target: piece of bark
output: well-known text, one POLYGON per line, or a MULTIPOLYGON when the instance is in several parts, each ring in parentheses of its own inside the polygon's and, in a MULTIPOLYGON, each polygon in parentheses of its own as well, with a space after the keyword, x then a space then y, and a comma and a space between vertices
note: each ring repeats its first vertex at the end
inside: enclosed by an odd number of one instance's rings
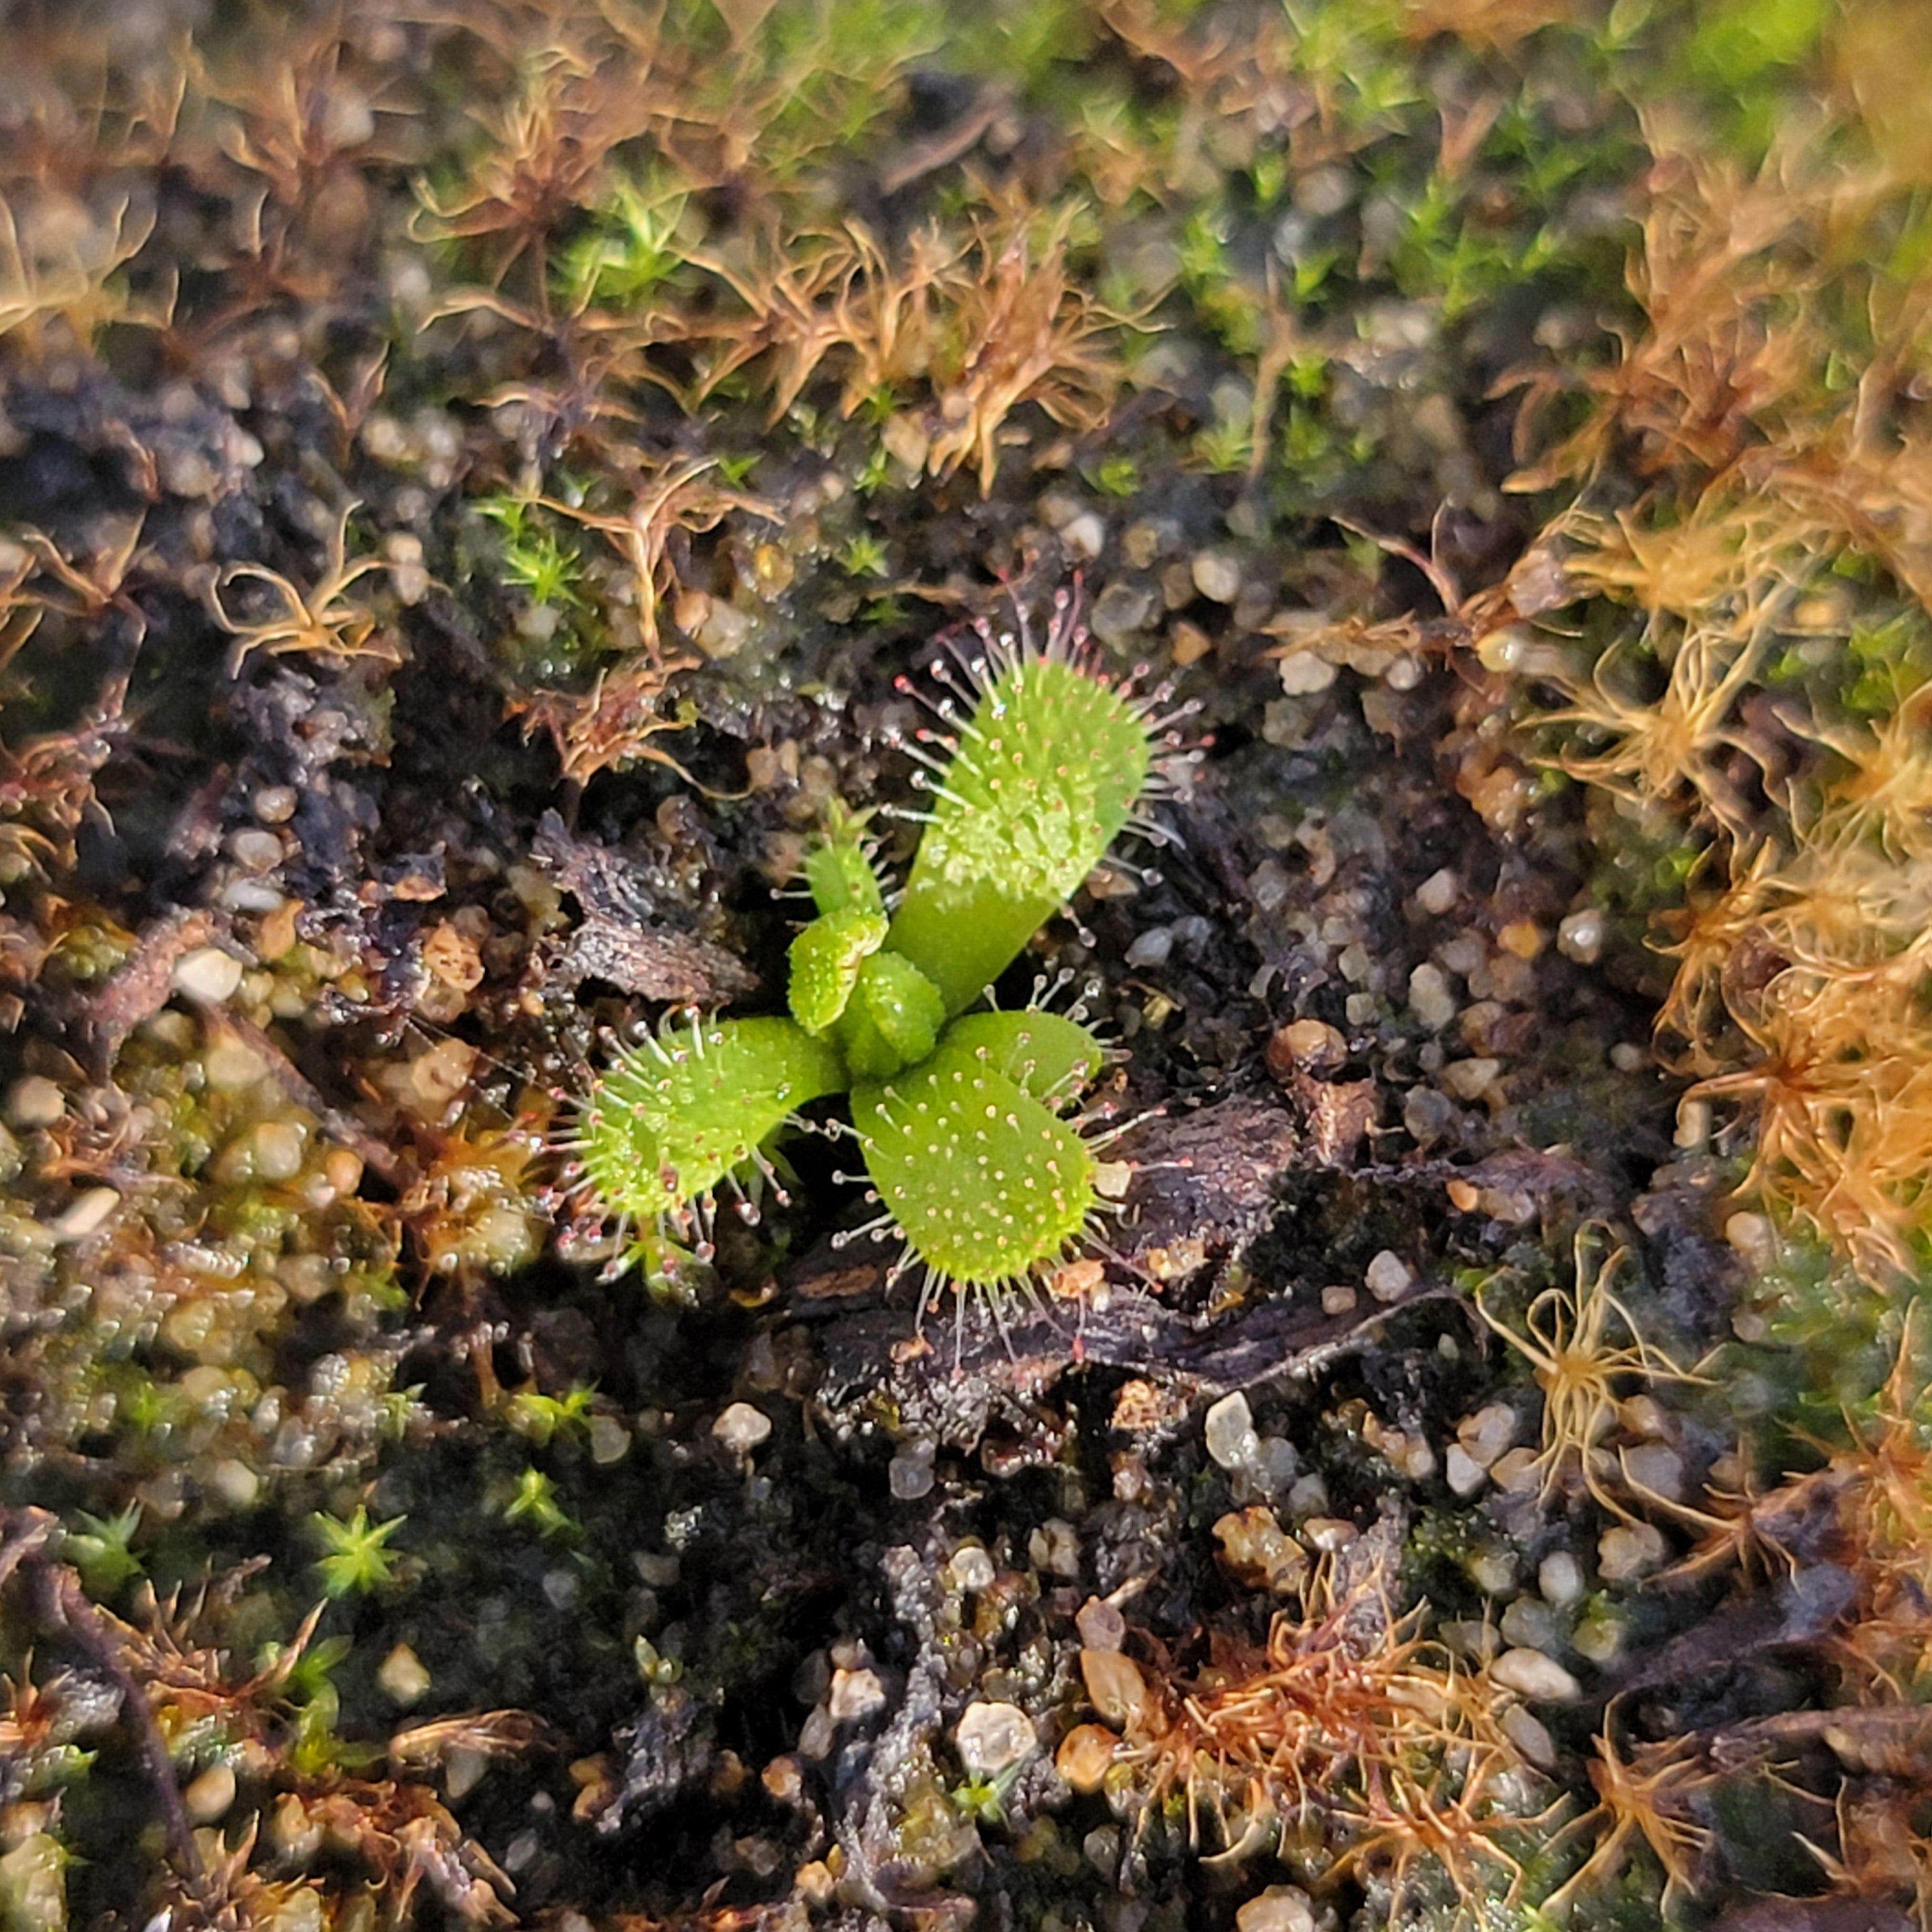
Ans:
POLYGON ((656 898, 634 865, 596 841, 573 838, 554 809, 543 814, 531 857, 578 901, 584 916, 551 971, 566 991, 588 977, 606 981, 628 993, 666 1003, 718 1006, 756 989, 758 978, 733 953, 668 925, 658 916, 656 898))

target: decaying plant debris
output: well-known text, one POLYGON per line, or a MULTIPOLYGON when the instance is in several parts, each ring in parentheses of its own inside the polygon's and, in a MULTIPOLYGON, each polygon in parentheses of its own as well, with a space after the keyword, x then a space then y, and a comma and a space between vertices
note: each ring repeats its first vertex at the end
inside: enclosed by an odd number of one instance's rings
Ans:
MULTIPOLYGON (((1926 1924, 1932 1914, 1932 1466, 1926 1407, 1931 660, 1925 115, 1898 52, 1932 31, 1922 0, 1772 8, 1491 0, 1003 0, 962 22, 934 0, 502 0, 256 10, 158 4, 15 9, 0 44, 0 1923, 358 1932, 373 1925, 1102 1928, 1926 1924), (1004 1326, 914 1322, 822 1131, 784 1142, 784 1196, 628 1278, 556 1152, 614 1046, 679 1009, 782 1011, 797 865, 831 807, 906 805, 934 650, 1076 586, 1102 662, 1198 702, 1205 755, 1165 830, 1094 876, 998 989, 1078 986, 1114 1049, 1086 1104, 1112 1125, 1106 1228, 1004 1326)), ((902 869, 914 828, 877 819, 902 869)))

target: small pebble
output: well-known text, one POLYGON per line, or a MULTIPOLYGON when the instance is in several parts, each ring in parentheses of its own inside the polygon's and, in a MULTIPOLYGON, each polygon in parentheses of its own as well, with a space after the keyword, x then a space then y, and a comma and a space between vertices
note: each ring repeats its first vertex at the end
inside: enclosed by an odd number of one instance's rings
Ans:
POLYGON ((1510 922, 1502 927, 1497 934, 1497 944, 1504 952, 1520 960, 1528 962, 1540 956, 1546 940, 1543 928, 1533 920, 1521 920, 1510 922))
POLYGON ((231 835, 228 842, 229 851, 237 862, 253 872, 266 872, 280 864, 284 853, 282 838, 273 830, 260 828, 242 828, 231 835))
POLYGON ((1417 1020, 1430 1031, 1439 1030, 1456 1017, 1458 1000, 1442 968, 1432 962, 1424 962, 1411 971, 1408 983, 1409 1007, 1417 1020))
POLYGON ((808 1705, 822 1702, 830 1684, 832 1665, 827 1653, 822 1649, 812 1651, 800 1660, 793 1672, 790 1684, 791 1694, 800 1703, 808 1705))
POLYGON ((1682 1457, 1674 1448, 1663 1442, 1644 1442, 1629 1450, 1623 1456, 1622 1465, 1626 1479, 1635 1487, 1671 1502, 1681 1499, 1683 1492, 1684 1474, 1682 1457))
POLYGON ((62 1088, 52 1079, 42 1076, 28 1076, 16 1082, 8 1090, 5 1104, 5 1116, 8 1124, 24 1132, 50 1126, 61 1120, 66 1109, 62 1088))
POLYGON ((1542 1595, 1550 1604, 1561 1609, 1577 1600, 1583 1593, 1585 1581, 1581 1567, 1573 1554, 1560 1550, 1544 1558, 1538 1570, 1538 1586, 1542 1595))
POLYGON ((202 1055, 202 1065, 207 1085, 218 1092, 239 1093, 254 1086, 267 1076, 267 1064, 260 1054, 240 1040, 224 1035, 212 1041, 202 1055))
MULTIPOLYGON (((930 449, 931 434, 912 411, 900 411, 888 418, 881 431, 881 442, 889 454, 916 477, 923 471, 930 449)), ((834 478, 840 484, 842 494, 843 478, 834 478)))
POLYGON ((192 1822, 200 1825, 211 1825, 224 1816, 232 1804, 236 1794, 236 1777, 232 1768, 226 1763, 217 1763, 196 1776, 182 1792, 182 1804, 192 1822))
POLYGON ((1136 1722, 1147 1708, 1148 1695, 1144 1678, 1134 1661, 1117 1650, 1083 1648, 1080 1655, 1080 1666, 1088 1700, 1101 1716, 1115 1726, 1129 1726, 1136 1722))
POLYGON ((1339 1316, 1352 1311, 1358 1304, 1357 1290, 1349 1284, 1333 1284, 1324 1288, 1320 1298, 1324 1313, 1331 1316, 1339 1316))
POLYGON ((1455 1495, 1466 1498, 1475 1494, 1488 1480, 1486 1468, 1473 1459, 1460 1442, 1451 1444, 1447 1450, 1444 1464, 1445 1480, 1455 1495))
POLYGON ((1526 1706, 1517 1704, 1506 1707, 1498 1721, 1502 1730, 1520 1754, 1528 1762, 1541 1770, 1554 1771, 1558 1761, 1556 1744, 1547 1727, 1526 1706))
POLYGON ((1106 526, 1100 514, 1090 510, 1076 515, 1059 532, 1063 545, 1071 557, 1084 561, 1092 561, 1100 556, 1106 542, 1106 526))
POLYGON ((1154 620, 1160 604, 1158 593, 1150 584, 1121 581, 1108 584, 1095 600, 1088 622, 1095 636, 1110 647, 1124 648, 1154 620))
POLYGON ((1565 1702, 1576 1697, 1581 1688, 1575 1678, 1561 1665, 1539 1650, 1521 1646, 1507 1651, 1490 1666, 1493 1682, 1533 1702, 1565 1702))
POLYGON ((1430 916, 1442 917, 1453 910, 1459 900, 1462 890, 1460 880, 1454 870, 1444 867, 1435 872, 1418 887, 1414 895, 1414 902, 1418 910, 1430 916))
POLYGON ((1506 1550, 1491 1549, 1473 1552, 1465 1563, 1467 1573, 1478 1588, 1490 1596, 1502 1597, 1511 1589, 1516 1581, 1516 1565, 1513 1557, 1506 1550))
MULTIPOLYGON (((322 1892, 307 1886, 298 1886, 289 1889, 277 1888, 283 1892, 271 1908, 262 1909, 254 1921, 260 1932, 328 1932, 322 1892)), ((569 1932, 568 1927, 560 1927, 559 1932, 569 1932)))
POLYGON ((1436 958, 1447 970, 1467 979, 1485 972, 1488 961, 1488 950, 1480 934, 1466 928, 1435 948, 1436 958))
POLYGON ((1063 1741, 1055 1756, 1055 1768, 1061 1778, 1077 1792, 1088 1794, 1100 1790, 1112 1765, 1118 1741, 1114 1733, 1102 1725, 1087 1724, 1076 1726, 1063 1741))
POLYGON ((1372 1258, 1365 1272, 1364 1282, 1372 1296, 1378 1301, 1387 1304, 1400 1300, 1411 1287, 1415 1277, 1404 1262, 1390 1250, 1383 1249, 1372 1258))
POLYGON ((797 1748, 800 1756, 814 1762, 821 1760, 829 1754, 836 1737, 836 1728, 827 1708, 822 1703, 814 1707, 801 1727, 797 1748))
POLYGON ((1315 1932, 1315 1918, 1310 1897, 1298 1887, 1274 1884, 1238 1908, 1235 1916, 1238 1932, 1315 1932))
POLYGON ((1324 1554, 1334 1554, 1358 1540, 1360 1533, 1355 1524, 1343 1518, 1316 1516, 1308 1518, 1302 1525, 1303 1533, 1310 1545, 1324 1554))
POLYGON ((771 1419, 752 1404, 737 1401, 728 1406, 714 1421, 712 1433, 733 1454, 743 1456, 766 1441, 772 1432, 771 1419))
POLYGON ((1213 640, 1204 630, 1186 620, 1180 620, 1174 624, 1170 634, 1170 646, 1174 664, 1178 668, 1185 668, 1204 658, 1213 649, 1213 640))
POLYGON ((1621 1620, 1611 1614, 1602 1613, 1581 1618, 1570 1635, 1570 1646, 1576 1654, 1599 1667, 1614 1659, 1622 1649, 1624 1629, 1621 1620))
POLYGON ((1598 1568, 1606 1583, 1628 1581, 1662 1564, 1668 1549, 1661 1532, 1649 1524, 1618 1525, 1604 1532, 1598 1543, 1598 1568))
POLYGON ((390 584, 400 603, 411 607, 420 602, 429 590, 431 580, 423 561, 423 547, 421 539, 408 532, 395 532, 387 538, 384 548, 391 562, 390 584))
POLYGON ((1618 1406, 1618 1418, 1623 1426, 1637 1436, 1651 1442, 1668 1439, 1673 1430, 1670 1414, 1654 1396, 1639 1392, 1624 1399, 1618 1406))
POLYGON ((1491 1480, 1507 1492, 1512 1495, 1522 1494, 1540 1487, 1544 1478, 1544 1469, 1539 1452, 1526 1445, 1508 1450, 1490 1466, 1491 1480))
POLYGON ((262 1121, 253 1130, 253 1166, 255 1174, 262 1180, 272 1183, 286 1182, 301 1172, 308 1139, 304 1128, 296 1121, 262 1121))
POLYGON ((990 1554, 980 1544, 964 1544, 955 1551, 948 1564, 949 1574, 954 1586, 964 1592, 976 1593, 990 1588, 998 1573, 990 1554))
POLYGON ((1605 934, 1605 922, 1601 911, 1594 908, 1586 908, 1569 914, 1559 923, 1557 936, 1558 950, 1565 956, 1578 963, 1593 964, 1600 955, 1605 934))
POLYGON ((1336 1072, 1347 1059, 1347 1042, 1338 1030, 1317 1019, 1306 1018, 1291 1022, 1276 1030, 1269 1040, 1266 1055, 1270 1071, 1277 1080, 1286 1080, 1298 1070, 1320 1076, 1336 1072))
POLYGON ((217 1005, 230 998, 240 986, 244 970, 243 962, 218 946, 199 947, 182 955, 175 963, 171 977, 173 990, 199 1004, 217 1005))
POLYGON ((1119 1651, 1126 1628, 1124 1618, 1118 1606, 1102 1598, 1089 1598, 1076 1615, 1076 1624, 1084 1648, 1097 1651, 1119 1651))
POLYGON ((1111 1825, 1097 1826, 1086 1834, 1082 1842, 1082 1854, 1091 1869, 1109 1886, 1116 1885, 1119 1880, 1122 1837, 1118 1828, 1111 1825))
POLYGON ((1192 561, 1191 572, 1195 588, 1208 601, 1224 604, 1233 604, 1241 588, 1241 571, 1234 559, 1225 553, 1210 550, 1198 554, 1192 561))
POLYGON ((1313 695, 1327 689, 1335 682, 1338 673, 1336 665, 1312 650, 1301 650, 1288 653, 1279 662, 1278 673, 1282 692, 1288 696, 1313 695))
POLYGON ((1259 1445, 1248 1403, 1244 1394, 1238 1391, 1217 1400, 1207 1411, 1204 1426, 1205 1446, 1210 1459, 1220 1468, 1231 1472, 1250 1467, 1256 1462, 1259 1445))
POLYGON ((1545 1652, 1560 1648, 1562 1640, 1551 1606, 1532 1595, 1518 1596, 1505 1609, 1499 1624, 1504 1643, 1545 1652))
POLYGON ((1501 1070, 1501 1061, 1492 1057, 1474 1057, 1448 1064, 1442 1071, 1442 1085, 1458 1100, 1471 1103, 1481 1099, 1493 1085, 1501 1070))
POLYGON ((219 493, 221 476, 205 452, 176 438, 157 439, 152 449, 157 478, 164 491, 171 495, 190 499, 209 499, 219 493))
POLYGON ((1072 1525, 1061 1519, 1050 1519, 1030 1532, 1029 1540, 1029 1555, 1036 1568, 1050 1574, 1068 1579, 1078 1576, 1080 1562, 1078 1534, 1072 1525))
POLYGON ((888 1696, 879 1676, 869 1668, 841 1669, 834 1670, 826 1706, 835 1724, 854 1721, 870 1715, 885 1706, 888 1696))
POLYGON ((1774 1265, 1778 1258, 1778 1244, 1772 1223, 1763 1214, 1742 1210, 1726 1217, 1724 1229, 1726 1241, 1757 1272, 1766 1272, 1774 1265))
POLYGON ((1283 1594, 1298 1587, 1309 1568, 1307 1554, 1298 1541, 1286 1534, 1270 1510, 1259 1504, 1223 1515, 1213 1526, 1213 1533, 1222 1547, 1222 1562, 1240 1581, 1283 1594))
POLYGON ((1125 956, 1128 966, 1136 969, 1159 966, 1166 963, 1172 948, 1173 934, 1169 927, 1156 926, 1141 932, 1130 944, 1125 956))
POLYGON ((994 1778, 1024 1761, 1036 1748, 1036 1732, 1032 1721, 1022 1709, 1010 1703, 980 1702, 970 1705, 962 1714, 955 1732, 955 1742, 962 1762, 970 1776, 982 1778, 994 1778))
POLYGON ((489 1768, 489 1757, 482 1750, 459 1745, 449 1751, 445 1760, 446 1792, 451 1802, 459 1801, 478 1786, 489 1768))
POLYGON ((742 650, 753 628, 753 617, 722 598, 714 598, 693 636, 693 642, 711 659, 722 661, 735 656, 742 650))
POLYGON ((306 1864, 320 1849, 323 1840, 323 1828, 313 1820, 295 1792, 286 1791, 277 1802, 270 1822, 270 1841, 279 1856, 297 1864, 306 1864))
POLYGON ((210 1490, 222 1502, 235 1509, 245 1509, 252 1506, 257 1498, 262 1486, 260 1474, 248 1463, 235 1456, 218 1460, 209 1468, 208 1480, 210 1490))
POLYGON ((934 1486, 934 1446, 929 1444, 914 1444, 893 1456, 888 1465, 889 1486, 892 1496, 901 1500, 917 1500, 928 1494, 934 1486))
POLYGON ((119 1194, 112 1188, 100 1186, 82 1190, 50 1224, 50 1232, 56 1243, 80 1242, 99 1230, 121 1200, 119 1194))
POLYGON ((1300 1520, 1324 1514, 1328 1507, 1328 1495, 1324 1479, 1319 1471, 1312 1471, 1296 1480, 1288 1491, 1286 1504, 1290 1514, 1300 1520))
POLYGON ((376 1670, 376 1683, 391 1702, 405 1708, 413 1707, 429 1691, 432 1681, 430 1674, 410 1646, 400 1642, 392 1649, 376 1670))
POLYGON ((1300 1468, 1300 1456, 1293 1443, 1283 1437, 1273 1436, 1261 1440, 1258 1456, 1250 1470, 1270 1496, 1286 1490, 1295 1480, 1300 1468))
POLYGON ((1509 1404, 1498 1402, 1490 1404, 1458 1424, 1457 1441, 1479 1466, 1487 1471, 1514 1442, 1518 1424, 1515 1412, 1509 1404))

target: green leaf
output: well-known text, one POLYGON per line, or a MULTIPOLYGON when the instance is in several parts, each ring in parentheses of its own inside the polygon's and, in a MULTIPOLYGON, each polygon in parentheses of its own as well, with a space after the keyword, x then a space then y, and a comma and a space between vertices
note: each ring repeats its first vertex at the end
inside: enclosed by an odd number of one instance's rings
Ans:
POLYGON ((872 813, 854 812, 836 800, 828 812, 826 830, 806 854, 802 873, 818 910, 823 914, 854 907, 870 914, 884 913, 884 898, 867 848, 864 832, 872 813))
POLYGON ((1093 1161, 1074 1130, 989 1064, 980 1042, 958 1041, 951 1033, 929 1058, 881 1085, 859 1087, 852 1095, 852 1111, 874 1186, 918 1258, 958 1285, 991 1289, 1018 1281, 1062 1253, 1080 1233, 1096 1204, 1093 1161))
POLYGON ((946 1016, 944 1002, 937 987, 910 962, 896 952, 880 952, 863 961, 854 1000, 850 1026, 841 1034, 848 1066, 856 1078, 874 1080, 884 1078, 932 1053, 946 1016))
POLYGON ((849 906, 822 914, 796 935, 789 950, 788 1004, 794 1018, 807 1033, 816 1037, 826 1034, 844 1012, 869 956, 876 954, 886 938, 889 922, 883 913, 849 906))
POLYGON ((610 1210, 648 1226, 714 1187, 727 1174, 751 1162, 754 1152, 797 1106, 846 1086, 848 1072, 838 1051, 788 1018, 692 1023, 624 1052, 588 1096, 578 1124, 576 1153, 601 1198, 610 1210))
POLYGON ((1048 1102, 1078 1092, 1090 1082, 1104 1060, 1103 1048, 1088 1030, 1073 1019, 1035 1008, 1014 1012, 992 1012, 968 1015, 956 1021, 946 1033, 947 1049, 982 1057, 986 1064, 1034 1100, 1048 1102))
POLYGON ((940 787, 887 946, 912 961, 940 989, 950 1013, 962 1011, 1005 969, 1042 922, 1081 884, 1127 823, 1148 778, 1152 754, 1141 712, 1118 688, 1066 656, 1029 656, 1003 669, 987 686, 940 787))

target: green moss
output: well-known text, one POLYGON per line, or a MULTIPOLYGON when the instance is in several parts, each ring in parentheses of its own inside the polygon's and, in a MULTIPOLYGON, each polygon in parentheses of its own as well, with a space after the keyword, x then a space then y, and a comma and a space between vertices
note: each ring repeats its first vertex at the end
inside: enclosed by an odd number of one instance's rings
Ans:
POLYGON ((392 1537, 403 1527, 407 1518, 400 1516, 379 1523, 370 1522, 366 1506, 359 1503, 347 1522, 319 1513, 310 1518, 311 1531, 325 1552, 314 1565, 321 1578, 325 1595, 331 1599, 381 1591, 395 1580, 395 1556, 386 1547, 392 1537))

